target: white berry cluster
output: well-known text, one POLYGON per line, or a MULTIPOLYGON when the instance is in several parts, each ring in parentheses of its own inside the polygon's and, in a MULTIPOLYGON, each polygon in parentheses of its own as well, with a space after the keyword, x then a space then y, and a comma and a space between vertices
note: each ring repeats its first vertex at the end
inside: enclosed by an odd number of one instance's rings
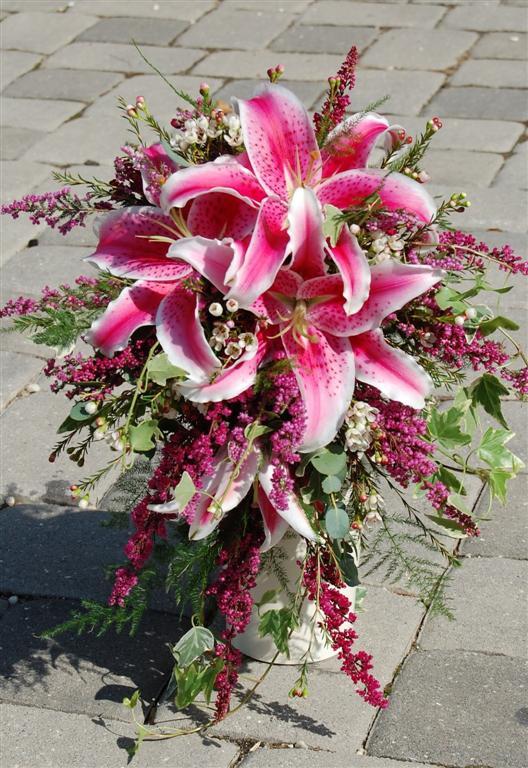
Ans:
POLYGON ((377 418, 378 410, 362 401, 357 401, 350 406, 345 419, 346 428, 345 437, 347 449, 353 452, 363 453, 371 444, 373 437, 372 430, 377 418))
POLYGON ((240 120, 238 116, 234 114, 207 117, 203 115, 197 118, 190 118, 185 121, 184 129, 177 131, 171 140, 171 145, 184 154, 192 146, 203 147, 209 139, 214 139, 222 136, 227 144, 232 147, 239 147, 243 142, 240 120))
MULTIPOLYGON (((227 356, 233 360, 238 359, 243 353, 255 351, 258 344, 256 335, 250 332, 237 333, 234 320, 230 318, 223 322, 219 321, 214 323, 213 328, 213 332, 208 342, 215 352, 224 352, 227 356)), ((208 309, 209 313, 215 317, 220 317, 224 312, 224 306, 219 302, 213 302, 208 309)), ((235 313, 238 309, 238 302, 233 299, 228 299, 224 305, 229 313, 235 313)))
POLYGON ((376 263, 380 263, 396 256, 399 256, 405 245, 403 241, 396 235, 388 236, 381 232, 375 232, 373 238, 370 248, 374 255, 374 260, 376 263))

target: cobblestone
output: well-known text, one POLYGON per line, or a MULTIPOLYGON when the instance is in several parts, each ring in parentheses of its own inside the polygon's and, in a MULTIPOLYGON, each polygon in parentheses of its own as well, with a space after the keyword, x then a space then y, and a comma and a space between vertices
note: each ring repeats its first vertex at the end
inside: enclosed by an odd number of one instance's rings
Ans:
POLYGON ((37 126, 39 131, 46 132, 54 131, 61 124, 80 112, 83 107, 77 103, 69 101, 13 98, 3 97, 0 101, 0 124, 4 126, 17 127, 37 126))
MULTIPOLYGON (((526 70, 515 61, 511 61, 491 59, 466 60, 451 78, 451 85, 471 85, 491 87, 501 87, 521 88, 526 87, 526 70)), ((523 99, 523 94, 519 94, 519 98, 523 99)))
MULTIPOLYGON (((21 197, 29 192, 42 181, 49 176, 49 167, 39 163, 17 160, 19 161, 2 161, 0 164, 0 177, 1 181, 0 192, 0 196, 1 202, 9 202, 14 199, 21 197)), ((2 222, 4 225, 8 220, 4 218, 2 222)), ((22 218, 17 221, 22 224, 22 218)))
POLYGON ((441 87, 445 79, 443 74, 431 72, 414 72, 401 70, 395 71, 360 69, 358 75, 357 84, 354 90, 354 109, 361 108, 387 95, 391 97, 379 109, 386 114, 400 114, 403 108, 408 114, 417 115, 441 87))
POLYGON ((7 85, 15 80, 25 73, 31 70, 40 63, 42 57, 34 54, 15 51, 2 51, 2 67, 0 67, 0 89, 4 89, 7 85))
POLYGON ((37 142, 46 134, 42 132, 26 128, 3 127, 2 132, 2 136, 0 144, 0 160, 14 160, 18 158, 37 142))
POLYGON ((122 75, 116 73, 66 69, 62 70, 51 70, 41 69, 29 73, 19 79, 8 88, 4 94, 7 96, 44 99, 61 99, 86 102, 93 100, 114 86, 122 79, 122 75))
POLYGON ((293 18, 289 13, 278 14, 267 10, 264 3, 263 10, 247 10, 225 6, 221 4, 218 9, 208 14, 193 25, 178 39, 178 45, 207 48, 233 48, 233 29, 243 30, 243 35, 237 40, 236 48, 251 50, 265 47, 290 24, 293 18))
POLYGON ((393 69, 420 70, 444 70, 455 65, 459 59, 474 43, 477 39, 477 35, 470 32, 456 31, 443 29, 425 30, 421 31, 418 39, 415 31, 411 29, 394 29, 382 34, 374 45, 370 48, 361 61, 362 66, 393 69))
MULTIPOLYGON (((90 42, 76 42, 64 47, 45 61, 45 68, 67 68, 74 60, 78 69, 97 70, 128 73, 151 73, 151 68, 142 58, 134 46, 121 44, 90 42)), ((145 45, 141 47, 142 53, 159 69, 167 74, 184 72, 203 57, 205 52, 188 48, 179 48, 162 47, 145 45)))
MULTIPOLYGON (((232 78, 237 78, 242 73, 248 77, 258 78, 264 76, 268 68, 276 63, 276 54, 266 51, 218 51, 209 55, 194 67, 191 74, 232 78)), ((282 53, 280 62, 284 65, 288 79, 321 82, 321 73, 336 72, 341 64, 342 56, 327 54, 302 54, 282 53)))
POLYGON ((447 27, 484 31, 511 31, 515 33, 526 31, 528 24, 528 15, 526 7, 518 7, 490 6, 482 4, 478 5, 478 12, 468 4, 464 4, 449 11, 441 23, 447 27))
POLYGON ((98 42, 129 43, 133 40, 140 44, 147 44, 159 46, 169 45, 183 31, 187 28, 188 24, 182 21, 166 19, 148 18, 128 18, 108 18, 100 20, 77 37, 77 41, 98 42))
POLYGON ((2 47, 8 49, 14 49, 46 54, 52 53, 69 42, 84 30, 98 20, 92 16, 84 16, 80 14, 58 14, 39 12, 27 13, 23 12, 11 16, 2 22, 2 47))
POLYGON ((2 349, 0 352, 0 411, 4 410, 5 408, 17 395, 28 384, 36 379, 42 367, 42 361, 36 358, 26 355, 24 355, 2 349))
POLYGON ((24 155, 24 159, 35 160, 58 165, 82 164, 88 161, 111 163, 118 152, 124 140, 123 130, 117 112, 113 115, 97 117, 83 117, 79 119, 65 124, 52 134, 46 136, 30 148, 24 155))
POLYGON ((37 296, 45 285, 73 284, 76 277, 82 274, 94 274, 96 270, 88 263, 81 260, 92 252, 90 248, 78 248, 70 246, 43 246, 39 244, 21 251, 16 258, 9 261, 2 271, 1 297, 3 303, 10 297, 24 294, 37 296))
POLYGON ((490 505, 489 491, 484 491, 475 511, 477 517, 486 518, 480 523, 481 535, 476 538, 466 540, 463 544, 463 552, 467 557, 500 558, 509 558, 521 560, 528 560, 528 477, 525 473, 514 482, 510 484, 507 506, 494 501, 492 514, 489 513, 490 505))
POLYGON ((482 58, 497 59, 501 58, 508 59, 516 59, 525 60, 528 43, 527 34, 491 32, 482 36, 476 45, 472 50, 472 57, 478 59, 482 58))
POLYGON ((443 117, 452 117, 494 119, 500 116, 506 119, 523 121, 528 119, 528 100, 526 96, 528 92, 517 89, 477 87, 460 87, 452 88, 448 87, 439 92, 428 106, 428 109, 434 111, 443 117))
POLYGON ((423 163, 433 182, 442 185, 452 185, 455 189, 459 186, 481 186, 486 187, 490 185, 503 163, 502 155, 475 151, 459 150, 444 151, 431 149, 427 153, 423 163))
POLYGON ((330 26, 320 25, 316 26, 304 25, 297 25, 280 34, 270 46, 272 50, 282 52, 322 52, 333 53, 338 50, 347 51, 353 43, 361 53, 376 37, 377 31, 374 27, 330 26))
MULTIPOLYGON (((520 122, 493 120, 481 120, 450 118, 444 120, 443 127, 435 136, 432 143, 433 149, 459 149, 473 151, 504 153, 511 152, 522 134, 524 129, 520 122)), ((398 113, 392 120, 396 123, 401 124, 409 131, 415 135, 424 128, 425 122, 429 117, 437 114, 432 107, 426 107, 426 116, 417 118, 402 115, 398 113)))
POLYGON ((524 142, 516 147, 512 156, 508 158, 495 179, 493 186, 504 186, 517 187, 523 189, 528 189, 528 143, 524 142))
POLYGON ((354 25, 360 21, 362 26, 399 27, 408 27, 424 29, 433 28, 446 12, 445 7, 436 5, 425 7, 395 4, 355 2, 351 3, 342 3, 337 0, 320 0, 309 7, 302 17, 302 23, 317 24, 354 25))
MULTIPOLYGON (((308 109, 318 103, 323 93, 324 86, 316 82, 289 81, 285 78, 284 85, 292 90, 303 102, 308 109)), ((256 79, 250 79, 246 80, 235 80, 230 82, 214 93, 214 97, 227 101, 233 96, 243 99, 249 98, 254 95, 257 85, 256 79)), ((262 84, 266 80, 260 80, 262 84)))
POLYGON ((124 2, 120 0, 77 0, 71 9, 72 12, 89 13, 104 17, 141 17, 165 19, 176 19, 191 22, 195 21, 208 11, 214 8, 215 0, 173 0, 159 0, 155 3, 151 0, 128 0, 124 2))

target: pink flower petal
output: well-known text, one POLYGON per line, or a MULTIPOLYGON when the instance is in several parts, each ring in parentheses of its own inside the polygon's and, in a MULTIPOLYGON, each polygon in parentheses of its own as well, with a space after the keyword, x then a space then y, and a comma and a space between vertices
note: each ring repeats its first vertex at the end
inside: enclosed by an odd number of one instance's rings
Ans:
POLYGON ((271 288, 248 307, 253 313, 265 319, 270 323, 274 325, 284 322, 291 317, 295 300, 299 289, 303 282, 301 277, 294 272, 286 269, 280 269, 271 288))
POLYGON ((417 364, 413 357, 391 346, 384 340, 383 333, 379 329, 350 338, 356 361, 356 376, 358 380, 376 387, 384 395, 390 399, 398 401, 413 408, 420 409, 425 406, 425 399, 431 390, 431 380, 424 370, 417 364))
POLYGON ((185 370, 193 382, 208 382, 213 374, 221 369, 221 363, 214 354, 206 339, 199 317, 198 299, 197 294, 183 287, 178 286, 166 298, 161 304, 156 317, 157 337, 172 364, 185 370))
POLYGON ((169 156, 161 143, 157 143, 147 147, 142 148, 143 155, 147 158, 147 165, 142 164, 141 172, 144 196, 153 205, 159 205, 160 187, 166 177, 176 171, 178 167, 174 161, 169 156))
POLYGON ((292 253, 291 268, 300 274, 306 279, 324 274, 326 270, 324 260, 324 244, 325 240, 322 229, 323 219, 321 208, 313 191, 306 187, 299 187, 295 191, 291 200, 288 215, 289 249, 292 253))
POLYGON ((370 293, 368 299, 356 314, 347 316, 344 310, 344 303, 337 298, 311 308, 309 314, 311 321, 324 331, 340 336, 348 336, 361 333, 378 327, 386 316, 401 308, 410 301, 428 290, 442 278, 442 271, 428 266, 403 264, 397 261, 387 261, 372 267, 370 293))
POLYGON ((383 205, 391 210, 402 209, 413 213, 421 220, 428 223, 432 220, 436 213, 436 206, 433 200, 423 185, 399 173, 388 174, 386 170, 376 169, 370 169, 366 170, 357 169, 342 172, 322 182, 316 191, 321 204, 331 204, 339 208, 344 209, 362 205, 365 198, 376 192, 382 200, 383 205))
POLYGON ((327 248, 338 269, 343 280, 343 295, 345 299, 344 310, 347 315, 357 312, 363 305, 367 299, 370 291, 371 275, 370 268, 366 257, 355 236, 351 234, 348 226, 343 226, 336 246, 327 248))
MULTIPOLYGON (((279 515, 301 536, 315 542, 319 538, 311 526, 305 513, 295 496, 290 494, 286 509, 276 510, 277 514, 279 515)), ((258 479, 262 490, 265 495, 269 499, 272 494, 273 485, 272 481, 273 473, 273 465, 265 462, 258 474, 258 479)))
POLYGON ((109 303, 104 313, 92 325, 87 338, 91 344, 105 355, 110 356, 116 351, 124 349, 132 333, 140 327, 147 325, 154 325, 159 305, 163 300, 175 287, 175 283, 149 282, 139 282, 134 285, 123 290, 117 299, 109 303))
POLYGON ((159 236, 176 240, 179 236, 170 217, 164 215, 160 209, 148 206, 141 207, 133 206, 124 209, 113 211, 100 220, 98 232, 99 242, 95 253, 87 257, 86 260, 115 275, 135 279, 145 279, 150 281, 178 279, 191 273, 189 266, 167 259, 168 243, 149 238, 159 236))
POLYGON ((309 115, 303 105, 293 93, 278 85, 264 86, 262 91, 249 101, 238 100, 238 104, 245 146, 252 166, 258 179, 269 194, 275 194, 286 200, 289 191, 305 182, 314 184, 320 179, 321 167, 320 154, 309 115))
POLYGON ((182 208, 189 200, 210 192, 221 192, 232 195, 250 204, 258 203, 264 196, 264 192, 254 174, 247 169, 232 156, 221 156, 214 161, 182 169, 178 171, 167 180, 162 189, 160 204, 164 211, 169 212, 172 207, 182 208))
POLYGON ((240 268, 232 277, 228 298, 236 299, 242 307, 247 308, 263 293, 272 285, 279 270, 286 256, 287 235, 284 229, 284 223, 287 210, 285 204, 278 199, 268 198, 261 205, 255 228, 240 268))
POLYGON ((328 177, 346 170, 366 167, 369 156, 379 136, 390 128, 387 120, 378 114, 371 112, 369 113, 358 113, 348 118, 339 125, 329 134, 323 154, 323 176, 328 177))
POLYGON ((308 338, 302 338, 298 344, 291 331, 283 334, 283 342, 293 367, 306 408, 307 422, 302 444, 299 450, 303 452, 313 451, 328 444, 335 436, 343 422, 354 391, 354 356, 348 339, 337 337, 323 333, 313 326, 309 326, 307 332, 308 338))
POLYGON ((285 519, 281 517, 269 500, 261 485, 259 483, 257 495, 259 507, 262 515, 265 539, 260 549, 262 553, 269 550, 281 540, 289 527, 285 519))
POLYGON ((197 198, 192 202, 187 219, 188 228, 192 234, 211 239, 221 239, 225 237, 230 237, 236 239, 243 239, 253 230, 257 215, 256 209, 234 196, 218 192, 213 192, 197 198))
POLYGON ((179 240, 170 247, 167 256, 171 259, 186 262, 222 292, 228 291, 225 282, 226 272, 234 258, 234 250, 227 244, 202 237, 193 237, 179 240))

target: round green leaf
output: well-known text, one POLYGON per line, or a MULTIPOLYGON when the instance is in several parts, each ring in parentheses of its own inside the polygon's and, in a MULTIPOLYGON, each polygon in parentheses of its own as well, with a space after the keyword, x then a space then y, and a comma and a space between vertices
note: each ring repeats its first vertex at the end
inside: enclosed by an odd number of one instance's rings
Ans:
POLYGON ((350 522, 347 513, 343 508, 337 507, 331 507, 328 511, 325 517, 325 524, 327 532, 332 539, 343 539, 347 534, 350 527, 350 522))

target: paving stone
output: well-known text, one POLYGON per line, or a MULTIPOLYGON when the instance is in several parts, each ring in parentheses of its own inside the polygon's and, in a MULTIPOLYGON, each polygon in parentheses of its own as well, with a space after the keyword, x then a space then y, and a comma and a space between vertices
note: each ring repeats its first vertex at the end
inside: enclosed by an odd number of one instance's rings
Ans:
POLYGON ((25 75, 8 87, 5 93, 6 96, 44 99, 60 99, 89 102, 111 89, 123 78, 119 73, 68 69, 62 70, 53 70, 40 69, 25 75))
POLYGON ((346 26, 323 26, 297 25, 290 28, 274 40, 270 47, 274 51, 301 52, 322 52, 333 53, 337 50, 347 51, 354 44, 361 53, 376 37, 378 31, 372 27, 346 26))
MULTIPOLYGON (((276 55, 267 51, 235 51, 227 50, 214 52, 198 63, 193 70, 193 74, 231 78, 239 78, 241 74, 254 78, 262 77, 270 66, 276 62, 276 55)), ((325 78, 325 73, 337 71, 342 62, 342 56, 313 53, 282 53, 281 62, 285 67, 287 77, 292 80, 320 81, 325 78)))
POLYGON ((504 186, 517 187, 523 189, 528 189, 528 142, 524 143, 515 148, 513 155, 505 161, 504 165, 501 169, 494 182, 494 186, 504 186))
POLYGON ((150 611, 144 618, 136 635, 131 638, 126 630, 118 634, 111 630, 103 637, 97 637, 95 633, 86 633, 79 637, 76 633, 65 633, 52 640, 42 639, 36 636, 60 624, 70 617, 72 611, 79 608, 79 602, 66 600, 31 599, 21 600, 2 617, 2 650, 0 666, 4 680, 0 697, 5 702, 62 711, 98 715, 118 720, 129 720, 129 713, 122 705, 122 699, 140 688, 143 702, 148 703, 155 698, 172 666, 172 656, 165 644, 174 642, 183 633, 174 616, 150 611))
MULTIPOLYGON (((312 2, 312 0, 266 0, 266 10, 271 10, 277 13, 298 13, 305 10, 312 2)), ((222 0, 222 4, 227 7, 251 10, 255 8, 255 0, 222 0)))
POLYGON ((252 50, 256 48, 264 48, 292 22, 293 18, 291 14, 287 13, 278 14, 271 10, 266 10, 266 4, 255 6, 250 10, 229 7, 221 4, 217 9, 203 17, 178 38, 178 45, 202 47, 207 49, 218 48, 232 48, 252 50), (238 31, 236 43, 233 46, 233 34, 234 30, 238 31))
MULTIPOLYGON (((76 42, 66 46, 45 61, 44 66, 49 69, 58 68, 67 68, 74 62, 77 69, 116 71, 126 73, 149 73, 153 70, 142 58, 134 46, 121 44, 90 42, 76 42)), ((161 71, 167 74, 172 74, 185 71, 205 55, 203 51, 187 48, 175 48, 144 45, 141 49, 145 56, 161 71)))
MULTIPOLYGON (((232 97, 243 98, 251 98, 255 93, 256 88, 259 83, 266 83, 264 79, 257 81, 253 79, 245 80, 233 80, 214 93, 215 98, 229 102, 232 97)), ((318 102, 322 96, 324 91, 324 85, 313 82, 289 81, 285 79, 284 85, 295 93, 308 109, 318 102)))
POLYGON ((68 0, 3 0, 2 6, 5 10, 13 12, 28 11, 53 11, 64 12, 68 6, 68 0))
MULTIPOLYGON (((310 666, 309 684, 310 696, 306 699, 287 699, 287 694, 298 674, 297 667, 277 666, 270 673, 248 705, 214 729, 211 734, 229 738, 246 738, 249 732, 253 738, 268 742, 281 742, 294 743, 304 741, 308 746, 328 750, 338 756, 349 755, 361 747, 375 712, 353 693, 350 681, 339 671, 339 665, 336 658, 310 666)), ((375 675, 385 683, 392 679, 394 670, 409 647, 423 612, 417 602, 412 599, 394 595, 383 589, 369 588, 364 604, 365 611, 359 614, 356 626, 362 645, 375 655, 375 675), (396 626, 391 618, 398 615, 396 626), (384 639, 388 636, 392 637, 390 644, 384 639)), ((246 659, 243 671, 253 676, 260 676, 267 665, 246 659)), ((175 717, 172 705, 165 704, 157 708, 157 722, 164 722, 175 717)))
POLYGON ((402 760, 421 761, 463 768, 470 766, 486 766, 490 768, 523 768, 527 765, 526 742, 526 690, 528 683, 525 670, 518 659, 471 652, 451 652, 432 651, 411 654, 393 688, 390 707, 380 713, 367 745, 367 753, 402 760))
POLYGON ((58 126, 80 112, 84 107, 80 104, 70 101, 12 98, 3 97, 0 101, 0 125, 21 128, 34 125, 40 132, 47 132, 55 130, 58 126))
POLYGON ((101 20, 78 36, 77 41, 128 43, 133 39, 139 44, 148 44, 160 46, 167 45, 189 26, 185 22, 176 20, 149 18, 108 18, 101 20))
POLYGON ((356 755, 337 756, 327 751, 316 751, 310 750, 308 754, 305 749, 293 749, 262 746, 254 752, 248 754, 243 763, 244 768, 304 768, 308 765, 312 768, 432 768, 423 764, 403 762, 356 755))
MULTIPOLYGON (((89 117, 102 116, 112 116, 115 122, 120 122, 117 106, 117 100, 120 95, 129 102, 134 101, 137 95, 142 94, 148 101, 148 106, 151 111, 161 123, 169 124, 175 113, 177 107, 188 106, 183 100, 179 98, 158 75, 139 75, 125 80, 104 96, 96 101, 87 109, 85 115, 89 117)), ((192 95, 198 95, 199 87, 204 77, 179 76, 171 79, 175 87, 192 95)), ((224 81, 213 77, 207 80, 213 92, 222 86, 224 81)), ((123 139, 126 134, 123 130, 123 139)))
POLYGON ((71 12, 89 13, 103 17, 141 17, 167 19, 178 19, 191 22, 196 21, 205 13, 213 8, 215 4, 215 0, 171 0, 158 0, 154 2, 150 0, 128 0, 124 2, 120 0, 76 0, 71 12))
POLYGON ((507 7, 501 6, 497 7, 481 5, 477 14, 474 8, 465 3, 451 10, 443 19, 441 24, 449 27, 483 31, 511 31, 515 33, 526 31, 528 24, 528 14, 526 8, 507 7))
POLYGON ((33 225, 29 220, 20 218, 17 220, 13 220, 3 216, 0 231, 0 267, 4 265, 11 257, 21 249, 27 247, 28 243, 39 236, 39 233, 45 229, 46 224, 33 225))
POLYGON ((97 19, 92 16, 84 16, 80 14, 58 14, 39 12, 22 12, 11 16, 2 22, 2 47, 8 49, 15 49, 47 54, 52 53, 72 40, 85 29, 96 23, 97 19))
POLYGON ((464 558, 462 567, 451 574, 451 582, 447 590, 449 605, 455 616, 455 621, 448 621, 442 617, 427 618, 419 638, 419 647, 428 650, 468 650, 523 658, 526 654, 528 630, 528 614, 525 610, 527 593, 528 562, 503 558, 464 558))
POLYGON ((455 191, 463 191, 467 193, 471 206, 459 218, 454 220, 458 225, 469 232, 474 228, 497 228, 505 231, 526 232, 528 225, 528 221, 526 217, 528 198, 525 191, 514 188, 505 187, 484 189, 477 187, 466 187, 462 190, 454 189, 453 184, 443 187, 436 185, 429 185, 429 192, 437 199, 446 199, 455 191))
POLYGON ((4 409, 17 395, 28 384, 37 379, 42 367, 42 360, 26 355, 19 354, 2 349, 0 352, 0 410, 4 409))
MULTIPOLYGON (((16 768, 26 768, 31 765, 37 765, 41 768, 123 768, 129 759, 125 748, 132 746, 135 739, 134 728, 129 724, 107 721, 103 717, 91 718, 85 715, 36 709, 32 707, 5 705, 1 709, 5 731, 11 735, 3 750, 6 765, 16 768), (44 732, 46 736, 45 742, 42 737, 44 732)), ((169 740, 144 742, 140 750, 134 757, 134 767, 139 768, 149 768, 175 764, 180 768, 227 768, 235 762, 238 752, 236 745, 206 737, 193 735, 169 740)))
POLYGON ((37 160, 48 163, 60 165, 81 164, 91 160, 100 163, 111 163, 128 136, 116 110, 114 114, 95 117, 83 117, 63 125, 52 134, 47 135, 35 144, 24 154, 23 158, 29 160, 37 160))
POLYGON ((528 40, 526 34, 512 33, 491 32, 482 35, 478 42, 471 52, 472 57, 478 59, 482 58, 487 59, 525 59, 528 44, 528 40))
POLYGON ((397 27, 410 27, 424 29, 433 28, 446 12, 445 8, 441 6, 416 7, 408 5, 378 3, 374 4, 365 2, 343 3, 338 0, 321 0, 309 7, 301 19, 302 23, 313 24, 360 24, 364 26, 397 27))
POLYGON ((18 158, 22 155, 40 139, 47 134, 26 128, 3 127, 0 145, 0 160, 14 160, 18 158))
POLYGON ((111 582, 105 579, 104 568, 124 560, 123 549, 128 537, 127 531, 102 526, 108 519, 107 513, 70 507, 20 504, 10 508, 4 508, 0 515, 0 527, 4 544, 0 558, 1 571, 0 590, 4 593, 63 598, 87 599, 106 602, 111 590, 111 582))
POLYGON ((418 38, 415 31, 408 29, 393 29, 382 34, 361 60, 361 66, 366 67, 392 68, 412 70, 444 70, 457 64, 458 60, 474 43, 477 39, 477 35, 470 32, 458 32, 443 29, 427 30, 421 30, 418 38))
POLYGON ((473 118, 495 118, 499 115, 510 120, 528 120, 528 100, 524 94, 527 93, 518 89, 502 88, 470 87, 449 87, 441 90, 428 106, 428 110, 435 110, 442 118, 450 116, 473 118))
MULTIPOLYGON (((510 121, 449 118, 443 121, 443 128, 435 135, 432 145, 436 150, 445 149, 457 149, 486 152, 505 153, 511 152, 524 131, 522 123, 510 121)), ((431 108, 427 106, 426 115, 420 118, 405 116, 398 113, 392 118, 394 123, 402 124, 407 131, 415 135, 422 131, 428 118, 436 114, 431 108)))
MULTIPOLYGON (((471 85, 504 88, 502 87, 520 88, 527 87, 526 67, 514 61, 488 59, 470 60, 464 62, 451 78, 451 85, 471 85)), ((519 99, 526 99, 526 95, 519 92, 519 99)))
POLYGON ((441 87, 445 79, 443 74, 430 72, 392 71, 359 69, 353 99, 354 111, 382 98, 387 95, 391 98, 382 105, 383 114, 400 114, 403 107, 409 114, 416 115, 441 87))
MULTIPOLYGON (((3 437, 1 448, 2 460, 2 473, 0 485, 0 493, 3 497, 14 496, 28 502, 43 501, 65 505, 72 505, 69 486, 99 469, 116 456, 102 440, 92 446, 84 466, 80 468, 63 455, 51 465, 47 457, 55 445, 57 427, 67 416, 71 406, 63 395, 55 395, 50 392, 48 380, 41 376, 38 381, 41 391, 18 399, 7 408, 0 418, 0 431, 3 437)), ((110 472, 98 486, 97 492, 93 494, 93 502, 102 497, 105 491, 115 480, 115 473, 110 472)))
POLYGON ((460 150, 436 150, 430 149, 426 154, 423 164, 434 183, 457 186, 489 186, 504 162, 502 156, 498 154, 460 150))
POLYGON ((0 293, 2 303, 18 295, 25 295, 38 296, 45 285, 53 286, 65 283, 70 285, 74 284, 75 278, 82 274, 95 275, 95 268, 87 262, 81 260, 93 252, 91 248, 81 248, 69 246, 44 246, 40 245, 25 249, 17 254, 16 258, 9 260, 2 270, 2 283, 0 293))
POLYGON ((479 501, 475 514, 484 518, 480 525, 481 533, 479 537, 466 540, 463 544, 463 553, 471 557, 480 556, 487 558, 505 558, 528 559, 528 478, 526 474, 521 474, 509 484, 507 504, 503 506, 497 501, 493 502, 490 513, 489 493, 486 489, 479 501))
MULTIPOLYGON (((9 202, 26 194, 46 178, 49 176, 50 171, 49 167, 43 164, 17 160, 15 161, 4 161, 0 162, 0 198, 2 202, 9 202)), ((2 222, 4 224, 6 220, 5 217, 2 222)), ((21 222, 22 218, 17 221, 21 222)))
POLYGON ((4 89, 7 85, 17 79, 17 78, 33 69, 42 59, 42 57, 34 54, 15 51, 2 51, 2 66, 0 69, 0 90, 4 89))

